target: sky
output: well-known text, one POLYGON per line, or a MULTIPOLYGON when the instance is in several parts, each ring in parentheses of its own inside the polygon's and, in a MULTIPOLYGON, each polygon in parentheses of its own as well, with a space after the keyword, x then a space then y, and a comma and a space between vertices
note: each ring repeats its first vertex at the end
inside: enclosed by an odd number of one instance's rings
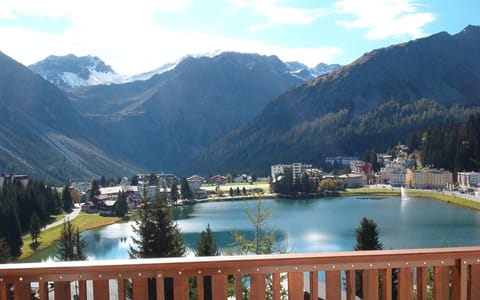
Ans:
POLYGON ((347 64, 369 51, 423 37, 442 31, 452 34, 458 33, 469 24, 480 25, 480 0, 242 0, 12 0, 0 0, 0 51, 27 66, 52 55, 74 54, 78 56, 91 55, 98 56, 120 74, 131 75, 149 71, 188 55, 199 55, 224 51, 233 51, 266 55, 276 55, 284 61, 298 61, 312 67, 321 62, 347 64))

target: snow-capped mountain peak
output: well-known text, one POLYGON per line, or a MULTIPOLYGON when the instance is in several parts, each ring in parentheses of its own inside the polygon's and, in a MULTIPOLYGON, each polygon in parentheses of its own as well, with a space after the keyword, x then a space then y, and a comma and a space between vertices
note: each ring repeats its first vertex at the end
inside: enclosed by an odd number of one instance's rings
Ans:
POLYGON ((58 86, 64 88, 72 88, 92 85, 118 83, 124 81, 125 77, 116 73, 110 66, 105 64, 101 59, 95 56, 84 56, 78 57, 72 54, 64 56, 50 56, 41 61, 29 66, 32 71, 39 74, 45 79, 58 86))

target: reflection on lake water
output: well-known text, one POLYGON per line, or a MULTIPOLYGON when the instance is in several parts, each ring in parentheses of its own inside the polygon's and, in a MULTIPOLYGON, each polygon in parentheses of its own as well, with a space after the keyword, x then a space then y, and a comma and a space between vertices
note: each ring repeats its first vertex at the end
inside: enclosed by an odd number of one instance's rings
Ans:
MULTIPOLYGON (((262 200, 264 209, 274 211, 268 223, 269 229, 274 231, 282 245, 287 244, 290 251, 296 253, 352 250, 355 243, 355 230, 364 216, 372 219, 377 223, 380 230, 380 237, 385 249, 438 247, 443 246, 461 246, 480 245, 480 212, 429 199, 409 197, 408 201, 402 201, 400 197, 368 198, 350 196, 348 197, 309 199, 305 200, 271 199, 262 200)), ((231 231, 237 231, 253 237, 253 226, 249 224, 246 215, 247 206, 256 209, 256 201, 226 201, 202 203, 175 209, 174 216, 184 235, 184 240, 188 247, 195 248, 201 231, 210 223, 217 245, 223 249, 228 249, 232 245, 231 231)), ((83 233, 88 245, 86 250, 89 259, 127 259, 132 233, 131 223, 119 223, 83 233)))

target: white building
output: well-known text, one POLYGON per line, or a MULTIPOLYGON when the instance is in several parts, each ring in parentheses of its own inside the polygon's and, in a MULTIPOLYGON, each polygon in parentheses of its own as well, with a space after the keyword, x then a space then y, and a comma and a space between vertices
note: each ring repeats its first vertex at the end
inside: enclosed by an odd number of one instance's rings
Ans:
POLYGON ((197 175, 190 176, 192 177, 187 178, 188 183, 190 188, 194 190, 192 191, 196 191, 201 189, 201 185, 205 183, 206 181, 204 177, 197 175))
POLYGON ((338 178, 344 181, 346 187, 349 188, 357 188, 362 187, 366 185, 366 175, 364 174, 356 174, 352 173, 350 174, 344 174, 339 176, 338 178))
POLYGON ((480 183, 480 173, 476 172, 458 172, 457 175, 457 181, 460 187, 460 188, 465 189, 473 188, 474 189, 478 187, 480 183))
POLYGON ((276 180, 277 176, 284 175, 286 172, 291 171, 294 180, 299 176, 305 171, 309 169, 312 169, 312 164, 295 163, 287 165, 288 164, 282 164, 272 165, 271 168, 271 173, 272 179, 276 180))

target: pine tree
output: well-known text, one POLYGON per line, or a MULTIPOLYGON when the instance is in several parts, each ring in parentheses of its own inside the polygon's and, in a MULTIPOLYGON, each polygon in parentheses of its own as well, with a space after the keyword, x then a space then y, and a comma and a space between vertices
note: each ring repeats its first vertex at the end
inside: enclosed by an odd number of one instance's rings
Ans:
POLYGON ((220 255, 220 252, 213 238, 213 234, 211 230, 210 226, 208 223, 206 230, 201 231, 200 239, 197 245, 196 257, 197 256, 216 256, 220 255))
POLYGON ((192 199, 193 197, 192 192, 190 188, 189 184, 186 178, 184 177, 181 182, 181 191, 182 199, 192 199))
MULTIPOLYGON (((133 227, 134 232, 138 238, 132 238, 136 247, 130 247, 129 253, 131 258, 148 258, 171 257, 180 257, 185 255, 186 250, 179 227, 173 220, 166 205, 161 199, 158 193, 153 203, 147 201, 146 193, 145 191, 142 200, 141 207, 138 211, 138 216, 133 227)), ((169 279, 165 277, 165 299, 173 299, 173 282, 169 279)), ((156 299, 155 296, 156 291, 155 278, 150 278, 148 282, 149 288, 149 299, 156 299)))
POLYGON ((128 211, 128 205, 126 196, 124 192, 119 192, 118 195, 117 199, 114 205, 114 209, 117 216, 124 216, 128 211))
POLYGON ((85 240, 81 238, 79 228, 74 226, 69 220, 64 223, 64 226, 60 235, 60 239, 56 241, 56 245, 55 258, 59 261, 71 261, 86 260, 86 255, 84 254, 84 250, 86 246, 85 240))
POLYGON ((11 260, 10 249, 8 244, 4 237, 0 237, 0 264, 3 264, 8 262, 11 260))
POLYGON ((171 201, 176 202, 177 202, 178 198, 178 188, 177 184, 178 184, 176 180, 173 180, 172 185, 171 183, 170 197, 171 201))
POLYGON ((101 194, 100 190, 100 186, 97 181, 98 180, 93 180, 91 184, 91 193, 90 197, 93 198, 91 197, 97 196, 101 194))
POLYGON ((73 203, 70 191, 70 188, 68 182, 64 187, 62 193, 62 202, 63 210, 66 212, 70 212, 72 211, 73 203))
MULTIPOLYGON (((383 250, 383 245, 379 239, 379 232, 377 228, 377 224, 372 220, 365 217, 361 220, 360 225, 356 230, 356 243, 354 249, 355 251, 374 250, 383 250)), ((362 299, 363 294, 362 285, 362 271, 356 271, 356 295, 362 299)))
POLYGON ((30 233, 33 243, 33 245, 35 248, 38 244, 38 239, 40 235, 41 231, 40 219, 37 213, 35 211, 32 215, 30 223, 30 233))
MULTIPOLYGON (((201 232, 200 238, 197 247, 196 252, 196 256, 217 256, 221 254, 214 240, 212 231, 211 230, 210 225, 207 225, 207 228, 201 232)), ((204 276, 203 285, 204 295, 203 299, 207 300, 212 299, 212 295, 211 276, 204 276)), ((191 298, 196 298, 196 289, 197 285, 196 281, 190 281, 191 298)))
POLYGON ((157 196, 153 203, 147 203, 145 196, 142 200, 142 207, 138 212, 139 216, 132 228, 138 237, 133 239, 135 246, 130 248, 130 256, 133 258, 147 258, 170 257, 180 257, 185 255, 186 250, 179 227, 173 220, 165 203, 157 196))

